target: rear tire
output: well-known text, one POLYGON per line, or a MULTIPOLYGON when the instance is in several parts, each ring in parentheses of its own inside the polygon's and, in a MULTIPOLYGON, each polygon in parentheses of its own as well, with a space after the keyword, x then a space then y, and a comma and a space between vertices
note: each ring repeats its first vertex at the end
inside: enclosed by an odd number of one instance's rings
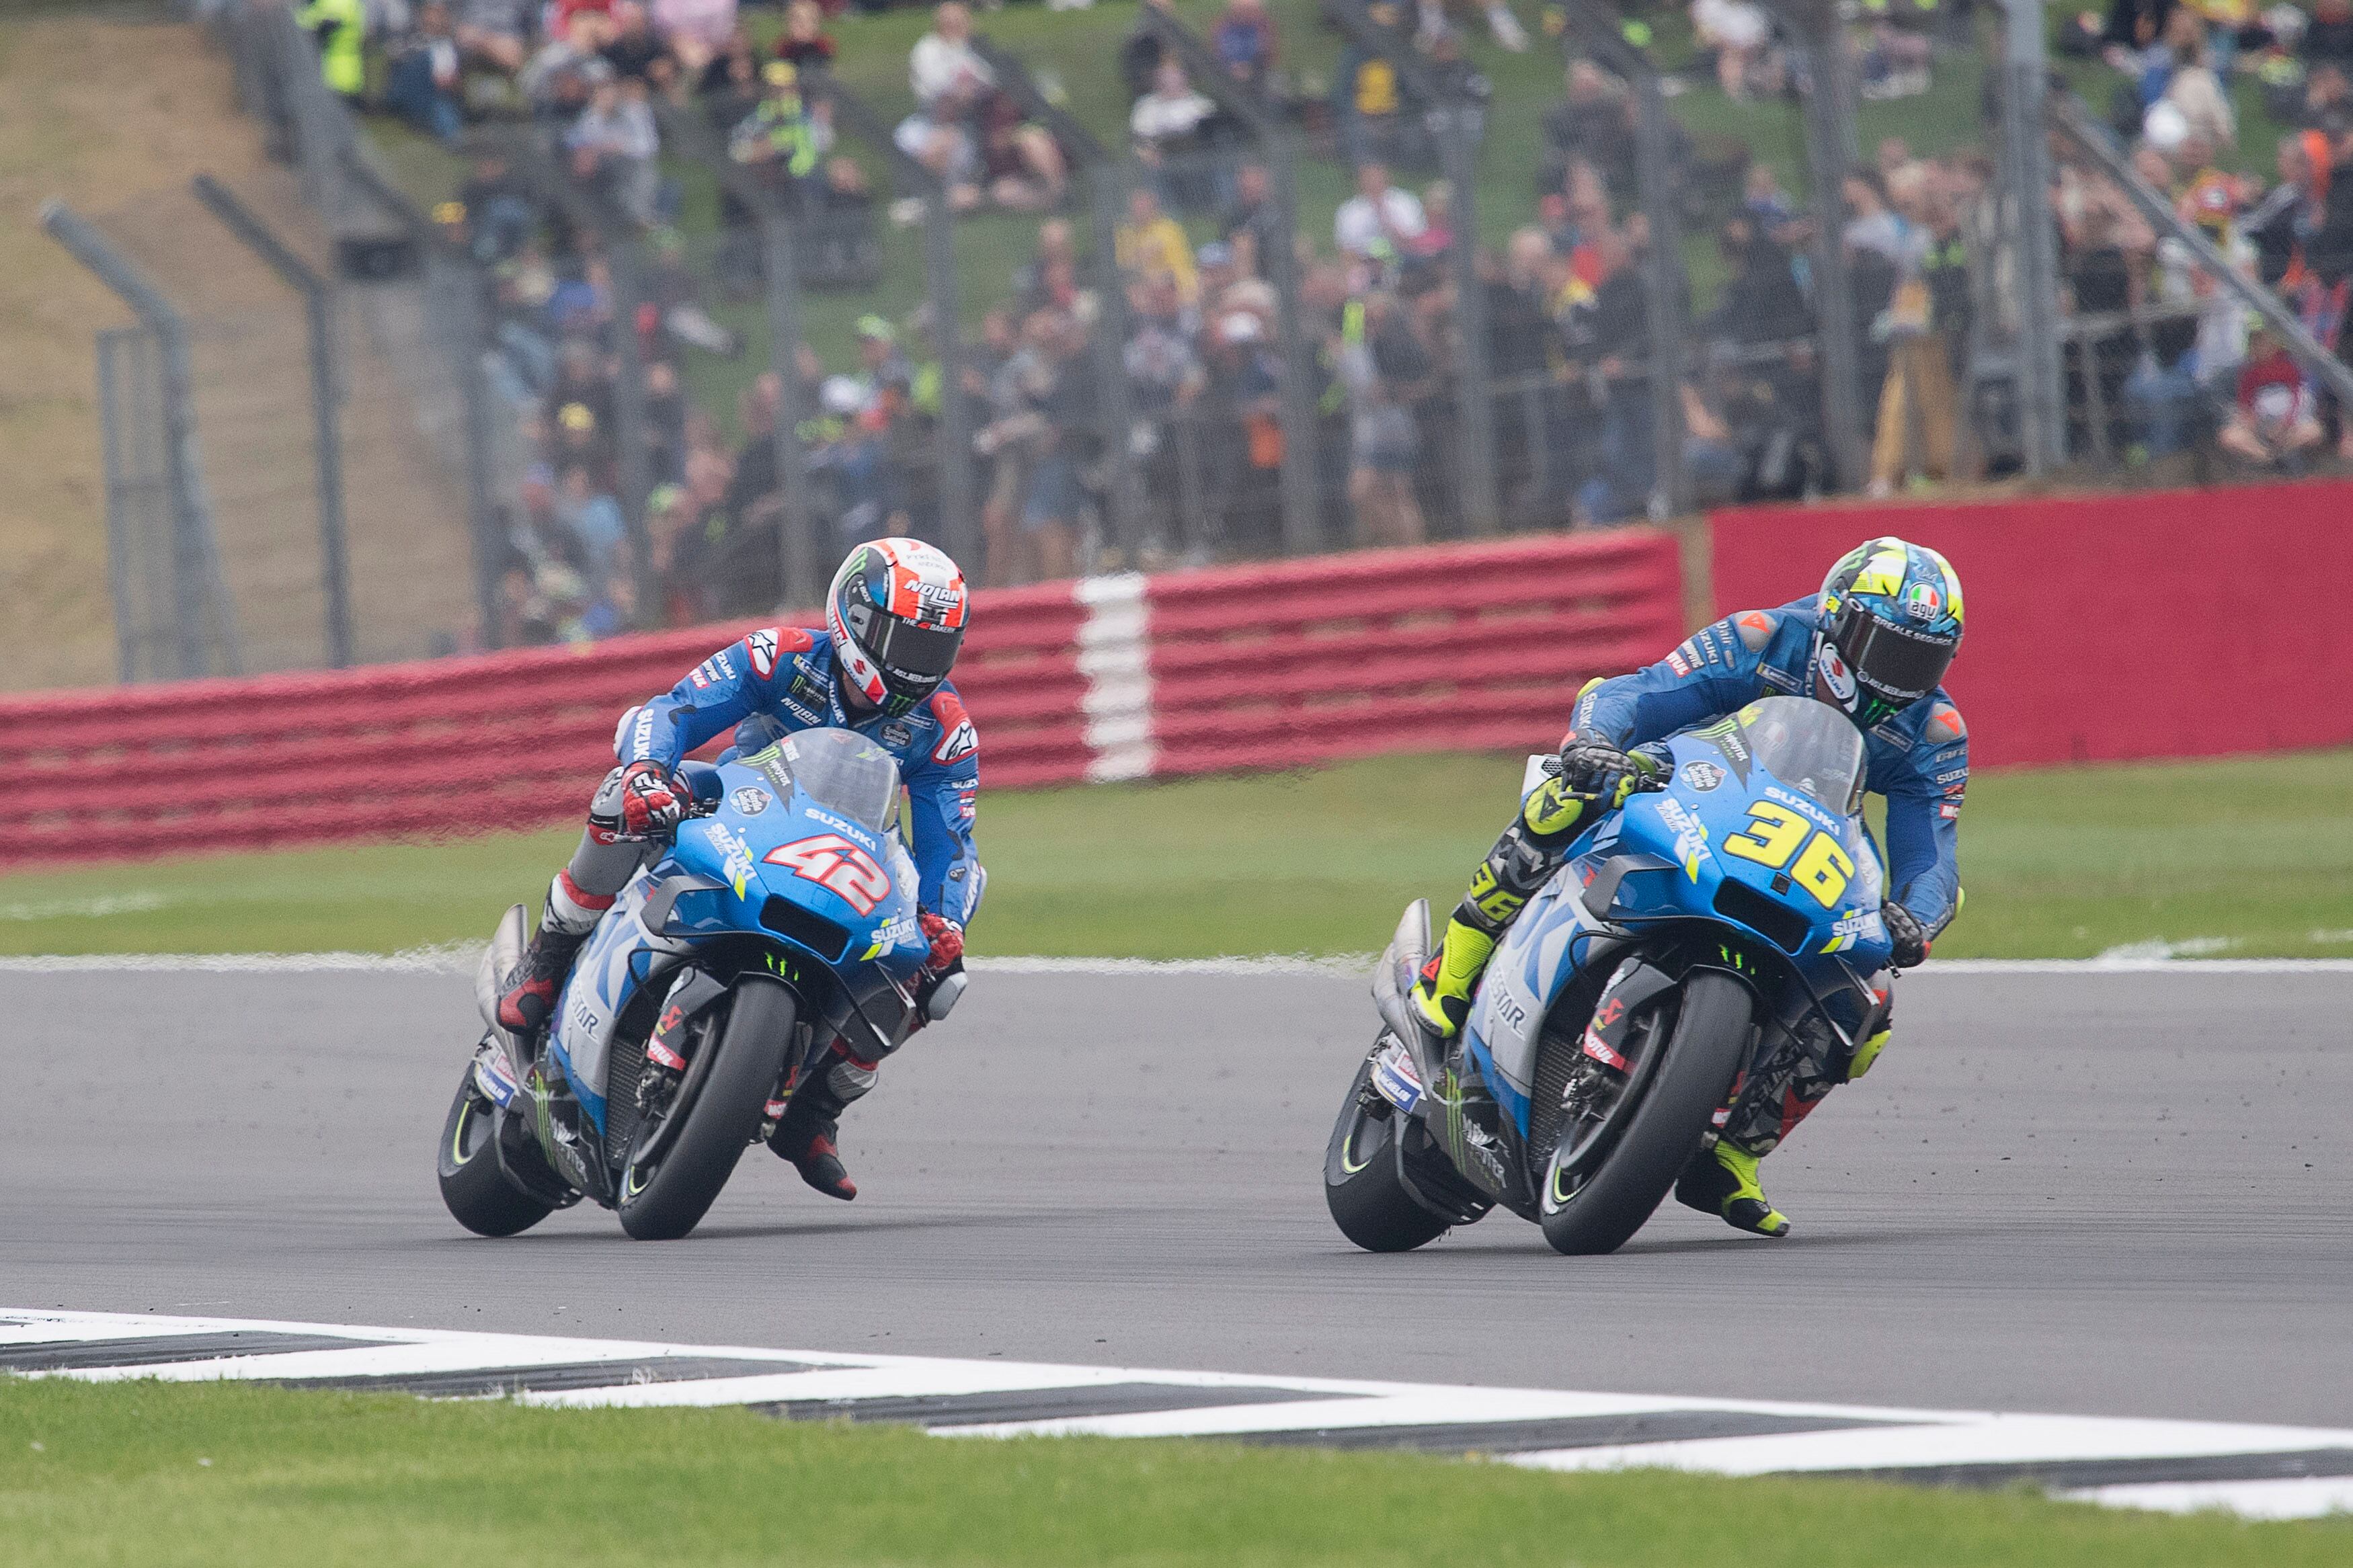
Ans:
POLYGON ((1392 1106, 1385 1116, 1377 1114, 1361 1102, 1369 1091, 1372 1060, 1368 1055, 1354 1077, 1328 1144, 1324 1170, 1324 1189, 1330 1213, 1345 1236, 1357 1247, 1377 1253, 1409 1251, 1439 1237, 1450 1227, 1449 1222, 1426 1209, 1404 1188, 1398 1176, 1394 1142, 1402 1116, 1392 1106))
POLYGON ((436 1164, 440 1193, 450 1214, 467 1229, 487 1237, 507 1237, 522 1233, 545 1217, 554 1208, 514 1185, 501 1170, 496 1145, 499 1110, 478 1089, 470 1061, 445 1121, 436 1164))
POLYGON ((702 1047, 718 1051, 691 1103, 670 1112, 684 1118, 649 1175, 635 1165, 624 1168, 618 1214, 626 1233, 638 1239, 675 1239, 690 1234, 713 1203, 759 1129, 766 1101, 782 1076, 797 1015, 797 998, 782 983, 764 976, 746 975, 736 982, 727 1017, 702 1047))
POLYGON ((1563 1205, 1556 1208, 1551 1184, 1551 1152, 1547 1152, 1541 1225, 1546 1239, 1556 1251, 1568 1255, 1608 1254, 1640 1230, 1662 1201, 1700 1142, 1715 1111, 1723 1106, 1747 1048, 1752 1017, 1752 995, 1741 983, 1717 971, 1694 971, 1681 984, 1681 1009, 1664 1057, 1628 1125, 1599 1171, 1563 1205))

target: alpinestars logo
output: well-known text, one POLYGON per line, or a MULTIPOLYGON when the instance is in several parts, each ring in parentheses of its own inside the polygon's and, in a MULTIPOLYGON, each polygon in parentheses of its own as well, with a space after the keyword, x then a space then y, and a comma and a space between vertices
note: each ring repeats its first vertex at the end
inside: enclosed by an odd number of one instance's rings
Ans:
POLYGON ((746 640, 751 665, 761 679, 765 679, 773 674, 777 648, 777 632, 776 628, 766 628, 755 632, 746 640))
POLYGON ((933 762, 944 765, 955 763, 973 754, 977 749, 976 730, 955 692, 942 691, 933 698, 929 710, 943 731, 941 739, 932 752, 933 762))
POLYGON ((969 719, 965 719, 944 738, 933 753, 934 761, 944 764, 953 763, 974 752, 977 747, 976 731, 969 719))

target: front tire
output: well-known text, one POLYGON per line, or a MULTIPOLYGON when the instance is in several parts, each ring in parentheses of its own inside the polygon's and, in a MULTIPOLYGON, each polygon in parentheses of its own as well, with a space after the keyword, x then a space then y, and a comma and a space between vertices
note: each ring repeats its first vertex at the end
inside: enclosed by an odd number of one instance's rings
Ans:
POLYGON ((634 1160, 623 1169, 618 1215, 626 1233, 638 1239, 675 1239, 690 1234, 713 1203, 757 1131, 769 1096, 782 1076, 797 1016, 797 998, 782 983, 764 976, 747 975, 736 981, 726 1020, 708 1036, 702 1048, 718 1052, 690 1103, 669 1113, 683 1119, 650 1169, 634 1160))
POLYGON ((500 1112, 476 1086, 473 1066, 470 1061, 444 1123, 437 1162, 439 1190, 449 1213, 467 1229, 487 1237, 510 1237, 540 1223, 554 1208, 514 1185, 501 1170, 496 1145, 500 1112))
POLYGON ((1401 1115, 1383 1100, 1376 1107, 1366 1102, 1380 1099, 1370 1087, 1372 1058, 1368 1055, 1353 1079, 1328 1144, 1324 1170, 1324 1187, 1328 1209, 1342 1233, 1357 1247, 1377 1253, 1409 1251, 1437 1238, 1449 1228, 1449 1223, 1422 1206, 1401 1184, 1394 1141, 1399 1134, 1401 1115))
POLYGON ((1739 981, 1719 972, 1701 970, 1688 974, 1681 985, 1681 1009, 1664 1056, 1630 1123, 1592 1178, 1560 1203, 1548 1155, 1540 1225, 1547 1243, 1563 1255, 1609 1254, 1630 1238, 1650 1219, 1696 1147, 1714 1112, 1723 1106, 1748 1047, 1752 1014, 1751 994, 1739 981))

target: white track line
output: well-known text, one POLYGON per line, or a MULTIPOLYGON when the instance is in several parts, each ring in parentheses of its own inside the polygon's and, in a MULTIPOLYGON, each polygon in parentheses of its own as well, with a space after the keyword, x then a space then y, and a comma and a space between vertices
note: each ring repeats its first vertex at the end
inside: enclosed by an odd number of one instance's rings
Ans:
MULTIPOLYGON (((0 957, 0 973, 351 973, 472 974, 479 959, 479 944, 454 943, 384 954, 348 952, 190 954, 178 953, 70 954, 0 957)), ((1077 976, 1303 976, 1359 978, 1370 973, 1373 954, 1323 956, 1302 955, 1235 956, 1175 960, 1035 956, 975 957, 967 964, 977 973, 1077 976)), ((2095 959, 1933 960, 1908 978, 1982 974, 2096 976, 2105 974, 2244 975, 2353 974, 2353 959, 2095 959)))
POLYGON ((2058 1498, 2105 1505, 2183 1513, 2221 1510, 2255 1520, 2280 1521, 2320 1518, 2335 1513, 2353 1513, 2353 1478, 2298 1478, 2247 1481, 2131 1484, 2058 1491, 2058 1498))
MULTIPOLYGON (((2142 1460, 2177 1477, 2182 1463, 2341 1448, 2353 1457, 2353 1431, 2273 1426, 1800 1404, 862 1354, 326 1324, 28 1310, 0 1310, 0 1349, 233 1332, 257 1336, 251 1352, 202 1361, 43 1370, 24 1374, 105 1382, 153 1376, 174 1381, 395 1379, 427 1373, 613 1364, 611 1386, 549 1388, 517 1395, 524 1404, 569 1407, 687 1407, 807 1401, 853 1406, 857 1401, 1041 1396, 1035 1407, 1086 1404, 1089 1389, 1107 1390, 1106 1414, 957 1424, 952 1406, 929 1423, 935 1435, 968 1437, 1044 1436, 1083 1433, 1107 1436, 1302 1436, 1326 1431, 1410 1437, 1415 1428, 1447 1427, 1425 1439, 1432 1448, 1475 1451, 1479 1427, 1517 1423, 1661 1417, 1724 1415, 1746 1424, 1851 1422, 1860 1426, 1495 1454, 1501 1461, 1548 1471, 1664 1468, 1731 1475, 1873 1470, 1899 1479, 1906 1470, 1947 1466, 2097 1463, 2108 1468, 2142 1460), (648 1382, 664 1360, 786 1363, 774 1373, 693 1375, 648 1382), (269 1351, 264 1335, 353 1339, 352 1349, 269 1351), (1168 1389, 1170 1408, 1119 1411, 1139 1387, 1168 1389)), ((2248 1479, 2118 1481, 2061 1489, 2060 1495, 2108 1505, 2175 1510, 2221 1507, 2253 1518, 2306 1518, 2353 1506, 2353 1478, 2299 1477, 2248 1479)))

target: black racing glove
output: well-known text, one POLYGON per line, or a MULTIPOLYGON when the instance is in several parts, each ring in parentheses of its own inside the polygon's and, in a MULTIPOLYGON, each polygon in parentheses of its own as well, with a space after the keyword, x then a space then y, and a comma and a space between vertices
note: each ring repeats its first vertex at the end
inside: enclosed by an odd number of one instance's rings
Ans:
POLYGON ((1604 739, 1580 737, 1572 733, 1565 742, 1556 765, 1564 786, 1570 794, 1601 802, 1609 808, 1623 805, 1626 798, 1636 791, 1663 789, 1668 770, 1650 748, 1639 748, 1630 755, 1604 739))
POLYGON ((1892 901, 1883 904, 1882 918, 1893 945, 1890 964, 1899 970, 1918 966, 1929 956, 1932 941, 1915 916, 1905 906, 1892 901))
POLYGON ((1557 760, 1557 773, 1567 790, 1580 796, 1601 797, 1614 793, 1619 783, 1637 766, 1624 752, 1604 738, 1578 736, 1573 732, 1564 740, 1557 760))

